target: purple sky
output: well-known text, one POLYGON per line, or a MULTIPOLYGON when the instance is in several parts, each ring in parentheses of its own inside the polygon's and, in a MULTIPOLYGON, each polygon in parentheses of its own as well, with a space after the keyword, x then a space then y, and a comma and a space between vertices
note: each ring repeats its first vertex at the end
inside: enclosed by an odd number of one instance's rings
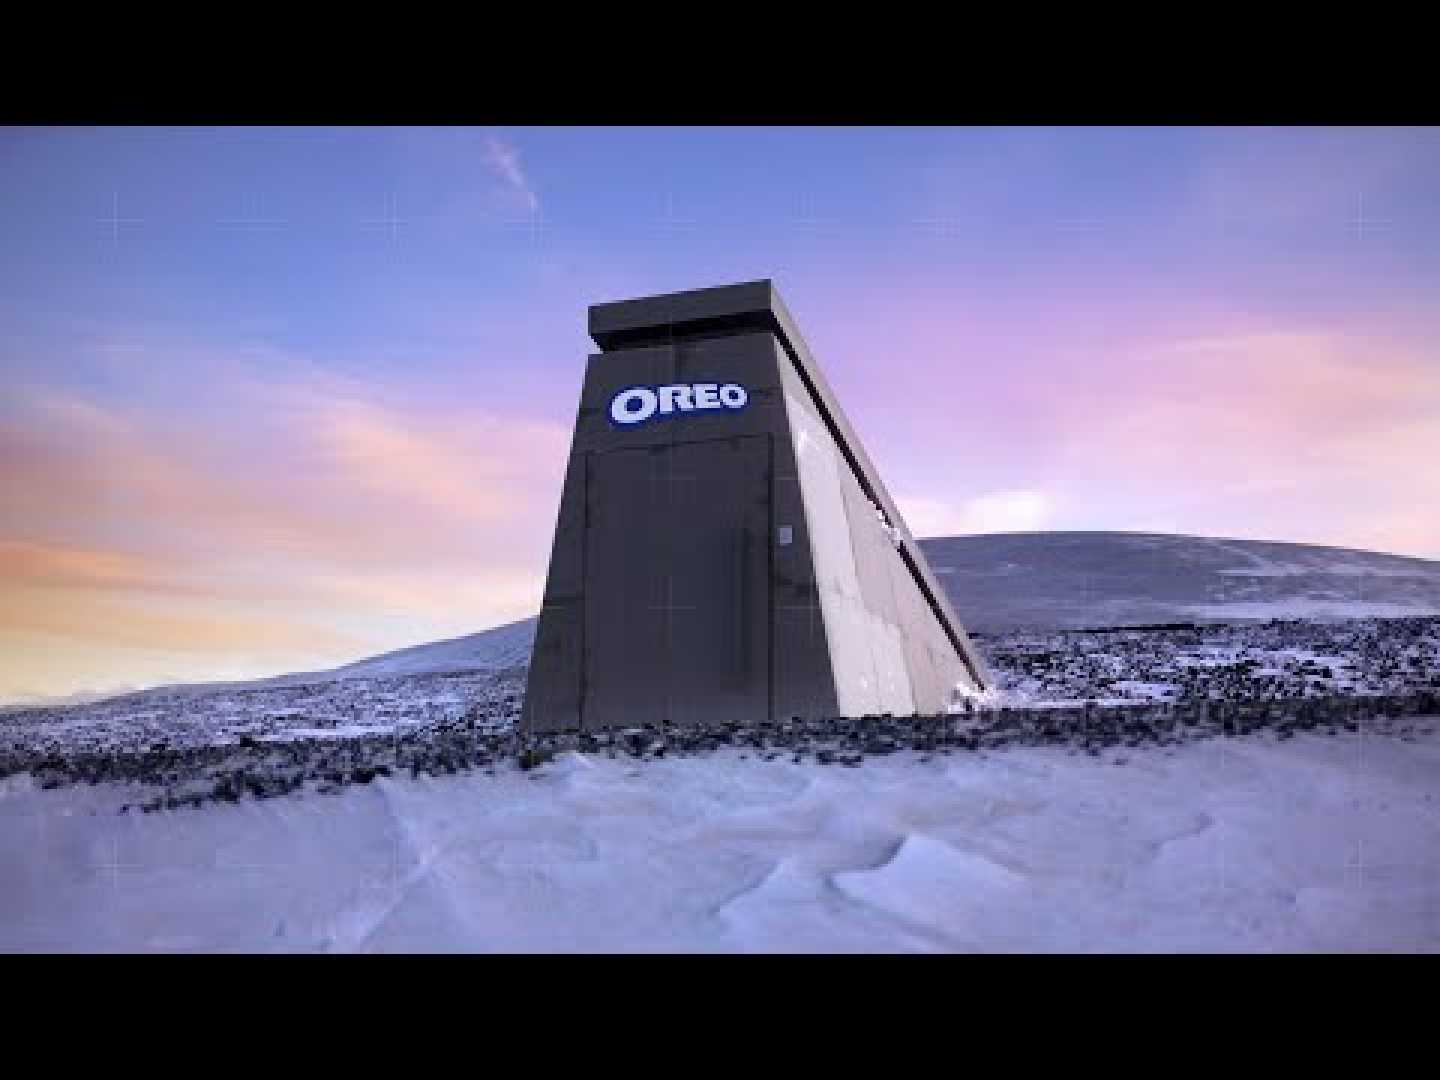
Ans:
POLYGON ((334 663, 527 615, 537 608, 584 357, 587 304, 761 277, 773 277, 916 534, 1055 528, 1170 531, 1355 546, 1440 558, 1440 131, 1433 129, 11 129, 0 132, 0 352, 9 390, 0 401, 1 698, 168 681, 252 676, 334 663))

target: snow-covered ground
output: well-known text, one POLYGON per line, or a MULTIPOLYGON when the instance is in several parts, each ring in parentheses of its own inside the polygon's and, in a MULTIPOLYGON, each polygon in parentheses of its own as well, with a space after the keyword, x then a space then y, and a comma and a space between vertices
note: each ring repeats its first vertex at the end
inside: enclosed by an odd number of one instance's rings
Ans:
POLYGON ((935 750, 931 718, 812 723, 790 731, 668 734, 574 740, 559 757, 514 735, 534 621, 336 669, 250 683, 162 688, 103 701, 0 713, 0 951, 95 950, 863 950, 1440 951, 1440 617, 977 634, 1000 682, 1000 712, 955 718, 951 741, 935 750), (1099 711, 1053 706, 1098 701, 1099 711))
POLYGON ((131 751, 161 744, 171 747, 192 747, 234 743, 246 737, 258 740, 297 738, 316 731, 335 736, 404 732, 454 722, 468 715, 483 714, 489 723, 504 725, 515 721, 525 692, 525 666, 504 668, 357 676, 304 683, 264 681, 161 688, 92 703, 0 713, 0 764, 7 750, 25 748, 69 754, 131 751))
POLYGON ((848 768, 782 758, 765 762, 732 747, 707 755, 641 760, 569 753, 526 773, 512 767, 448 777, 388 777, 326 795, 311 793, 141 815, 114 812, 134 794, 114 784, 41 790, 23 773, 0 782, 0 950, 315 951, 489 950, 878 951, 1440 951, 1440 721, 1431 719, 1409 740, 1365 732, 1214 740, 1090 756, 1053 746, 921 757, 907 751, 848 768))

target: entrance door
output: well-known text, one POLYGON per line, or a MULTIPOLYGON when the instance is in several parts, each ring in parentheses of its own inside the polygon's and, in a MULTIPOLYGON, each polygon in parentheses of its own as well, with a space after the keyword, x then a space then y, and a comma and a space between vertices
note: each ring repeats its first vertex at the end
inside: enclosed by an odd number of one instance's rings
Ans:
POLYGON ((588 457, 586 481, 584 683, 581 724, 587 728, 649 724, 681 724, 768 716, 770 689, 770 437, 750 436, 593 453, 588 457))

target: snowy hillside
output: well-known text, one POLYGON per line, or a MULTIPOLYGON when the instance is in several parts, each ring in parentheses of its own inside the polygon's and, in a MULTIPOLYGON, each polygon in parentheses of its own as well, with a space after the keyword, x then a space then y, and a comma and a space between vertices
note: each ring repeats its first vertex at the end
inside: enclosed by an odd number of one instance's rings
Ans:
POLYGON ((1158 624, 1201 620, 1396 617, 1440 614, 1440 562, 1343 548, 1178 535, 1108 532, 1036 532, 929 538, 918 541, 968 630, 990 631, 1158 624))
MULTIPOLYGON (((997 706, 1050 706, 1087 701, 1116 705, 1135 702, 1264 701, 1440 693, 1440 617, 1429 618, 1270 622, 1090 631, 1020 631, 976 637, 998 681, 997 706)), ((88 704, 37 708, 0 714, 0 771, 37 754, 100 754, 148 749, 158 743, 174 748, 235 744, 241 740, 334 739, 414 733, 463 722, 482 730, 507 730, 516 720, 523 702, 527 669, 523 663, 493 668, 424 671, 428 646, 402 653, 413 674, 376 675, 365 663, 350 666, 350 678, 324 673, 255 682, 162 688, 88 704)), ((514 648, 534 629, 532 621, 507 628, 514 648)), ((504 649, 483 654, 510 658, 504 649)))
POLYGON ((412 675, 479 670, 499 670, 519 664, 528 664, 535 633, 536 619, 530 618, 465 636, 419 645, 383 654, 326 671, 290 674, 270 681, 277 684, 296 684, 355 678, 386 678, 412 675))
MULTIPOLYGON (((1388 615, 1440 607, 1440 564, 1373 553, 1291 545, 1113 533, 1038 533, 944 538, 921 541, 1000 683, 1001 701, 1012 705, 1210 699, 1237 700, 1434 692, 1440 684, 1440 617, 1256 621, 1263 612, 1352 611, 1357 606, 1319 597, 1363 586, 1388 615), (1140 629, 1094 633, 1087 629, 1118 623, 1149 624, 1140 629), (1196 626, 1172 625, 1227 614, 1243 619, 1196 626)), ((64 703, 0 712, 0 755, 144 749, 161 742, 175 747, 236 743, 239 739, 338 738, 417 731, 466 719, 488 730, 512 725, 520 709, 536 620, 527 619, 475 634, 395 651, 333 669, 245 682, 162 687, 91 703, 64 703)))
MULTIPOLYGON (((1174 535, 1107 532, 1038 532, 929 538, 919 541, 966 628, 980 633, 1026 629, 1049 630, 1230 620, 1382 618, 1440 615, 1440 562, 1339 548, 1174 535)), ((327 671, 284 676, 274 682, 292 683, 478 669, 491 670, 528 662, 536 621, 531 618, 460 638, 414 646, 327 671)))
MULTIPOLYGON (((1233 620, 1387 618, 1440 615, 1440 562, 1328 547, 1170 535, 1106 532, 1040 532, 928 538, 919 541, 966 628, 982 634, 1233 620)), ((295 673, 241 683, 170 686, 112 699, 131 701, 161 692, 171 699, 268 687, 291 687, 341 681, 503 670, 528 663, 537 624, 533 617, 461 637, 416 645, 327 670, 295 673)), ((57 709, 83 701, 53 699, 12 703, 0 713, 20 709, 57 709)))

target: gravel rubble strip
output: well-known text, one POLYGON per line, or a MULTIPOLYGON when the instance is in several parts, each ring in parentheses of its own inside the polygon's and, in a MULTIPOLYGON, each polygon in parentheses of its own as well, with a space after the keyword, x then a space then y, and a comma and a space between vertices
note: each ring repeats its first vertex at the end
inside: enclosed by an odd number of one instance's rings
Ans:
POLYGON ((760 760, 812 760, 842 767, 857 767, 868 757, 910 752, 928 755, 988 752, 1016 746, 1055 746, 1094 756, 1117 749, 1116 764, 1124 764, 1123 751, 1220 738, 1268 737, 1284 740, 1304 732, 1336 735, 1354 731, 1413 740, 1434 732, 1440 720, 1440 693, 1408 695, 1136 704, 1131 705, 992 709, 942 716, 876 716, 694 726, 527 734, 503 727, 506 719, 477 708, 459 720, 404 733, 275 742, 243 738, 235 744, 175 747, 161 742, 144 751, 57 754, 45 751, 9 750, 0 755, 0 777, 29 773, 41 788, 104 783, 134 785, 137 797, 119 812, 149 812, 310 791, 323 793, 393 775, 420 776, 537 768, 564 752, 641 759, 709 754, 728 746, 760 760))

